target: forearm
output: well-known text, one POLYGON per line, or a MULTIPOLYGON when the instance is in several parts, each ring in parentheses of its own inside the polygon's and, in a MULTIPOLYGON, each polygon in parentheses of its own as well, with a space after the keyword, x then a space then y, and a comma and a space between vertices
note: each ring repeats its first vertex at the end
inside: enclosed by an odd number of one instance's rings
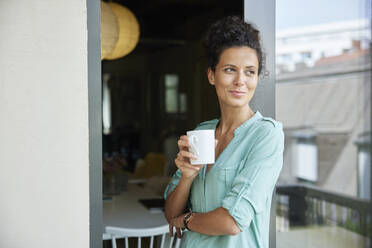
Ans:
POLYGON ((212 211, 205 213, 194 213, 194 215, 188 224, 189 229, 192 231, 207 235, 235 235, 241 232, 241 231, 235 222, 233 218, 225 208, 220 207, 212 211))
POLYGON ((193 178, 187 178, 181 177, 179 183, 172 193, 167 197, 165 204, 165 216, 168 221, 169 222, 171 218, 177 217, 183 213, 186 206, 190 191, 193 180, 193 178))

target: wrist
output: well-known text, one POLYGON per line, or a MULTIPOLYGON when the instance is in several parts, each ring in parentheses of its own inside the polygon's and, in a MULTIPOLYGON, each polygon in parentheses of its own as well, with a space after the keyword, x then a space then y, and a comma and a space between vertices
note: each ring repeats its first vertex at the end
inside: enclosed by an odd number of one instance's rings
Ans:
POLYGON ((189 227, 189 224, 193 217, 195 213, 192 212, 190 208, 190 212, 186 213, 183 218, 183 222, 184 228, 185 228, 190 231, 191 231, 189 227))

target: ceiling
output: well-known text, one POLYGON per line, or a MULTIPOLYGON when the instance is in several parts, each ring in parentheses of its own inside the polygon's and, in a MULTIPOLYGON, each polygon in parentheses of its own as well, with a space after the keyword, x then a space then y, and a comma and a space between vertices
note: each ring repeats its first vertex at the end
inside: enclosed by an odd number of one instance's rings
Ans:
POLYGON ((233 0, 229 1, 215 0, 146 0, 114 0, 118 3, 129 8, 136 16, 140 25, 140 41, 136 48, 136 53, 147 52, 165 48, 187 44, 188 42, 200 40, 209 25, 219 18, 229 15, 238 15, 242 16, 243 10, 243 0, 233 0))

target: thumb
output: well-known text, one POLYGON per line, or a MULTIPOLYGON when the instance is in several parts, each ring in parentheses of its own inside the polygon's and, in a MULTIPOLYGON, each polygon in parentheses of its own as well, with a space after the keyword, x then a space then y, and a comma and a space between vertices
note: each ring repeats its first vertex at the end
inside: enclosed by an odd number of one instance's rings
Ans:
POLYGON ((218 142, 217 138, 216 140, 215 138, 215 148, 217 146, 218 142))

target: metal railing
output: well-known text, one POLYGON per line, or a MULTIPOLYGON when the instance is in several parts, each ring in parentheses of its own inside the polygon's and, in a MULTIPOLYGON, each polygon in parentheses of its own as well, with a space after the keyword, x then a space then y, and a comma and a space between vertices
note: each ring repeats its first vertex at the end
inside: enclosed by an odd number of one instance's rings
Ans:
POLYGON ((371 214, 371 209, 372 205, 369 201, 354 197, 335 193, 312 186, 295 184, 297 185, 293 185, 277 186, 276 190, 277 196, 277 231, 285 231, 292 227, 300 226, 319 225, 325 225, 329 224, 338 226, 359 234, 366 237, 370 237, 371 233, 371 225, 372 221, 371 214))

